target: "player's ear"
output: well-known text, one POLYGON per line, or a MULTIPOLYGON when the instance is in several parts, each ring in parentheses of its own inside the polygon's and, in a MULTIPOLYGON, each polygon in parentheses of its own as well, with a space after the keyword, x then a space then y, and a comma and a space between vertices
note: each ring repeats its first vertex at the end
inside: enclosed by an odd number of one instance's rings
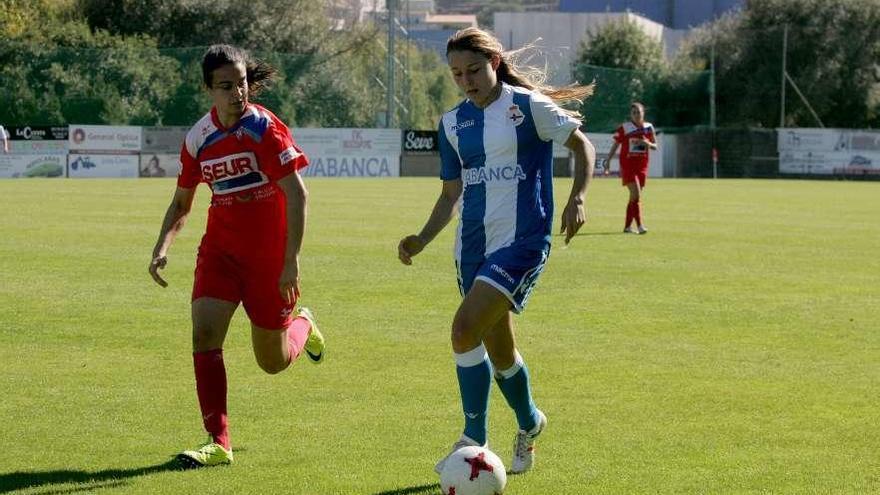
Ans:
POLYGON ((500 66, 502 59, 500 54, 493 54, 490 58, 490 63, 493 71, 497 71, 499 66, 500 66))

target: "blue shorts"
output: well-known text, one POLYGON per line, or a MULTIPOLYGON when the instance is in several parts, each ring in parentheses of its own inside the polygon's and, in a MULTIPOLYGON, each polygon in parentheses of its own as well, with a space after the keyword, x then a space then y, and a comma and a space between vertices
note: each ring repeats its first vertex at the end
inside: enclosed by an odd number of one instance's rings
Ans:
POLYGON ((515 246, 500 249, 494 252, 481 262, 463 263, 456 261, 459 289, 463 298, 471 288, 475 280, 480 280, 494 287, 507 297, 511 301, 513 312, 518 314, 522 312, 533 289, 544 268, 549 255, 550 248, 549 244, 542 249, 531 249, 515 246))

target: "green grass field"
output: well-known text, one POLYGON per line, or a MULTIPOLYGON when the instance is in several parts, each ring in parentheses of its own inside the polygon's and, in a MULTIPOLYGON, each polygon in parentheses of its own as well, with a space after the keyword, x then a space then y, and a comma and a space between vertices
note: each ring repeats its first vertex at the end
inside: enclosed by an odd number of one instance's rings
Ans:
MULTIPOLYGON (((201 188, 190 221, 170 253, 166 290, 155 285, 146 273, 150 252, 175 183, 161 180, 0 180, 0 302, 0 494, 132 493, 440 494, 432 466, 460 433, 460 408, 448 332, 458 300, 449 228, 408 268, 395 259, 398 238, 421 228, 440 189, 437 179, 312 180, 309 226, 302 259, 302 303, 314 309, 330 345, 327 361, 317 368, 303 361, 276 377, 261 373, 251 353, 249 331, 242 310, 236 316, 225 347, 235 466, 195 471, 171 470, 170 456, 203 440, 191 366, 189 304, 195 249, 204 227, 209 190, 201 188)), ((879 493, 880 484, 880 184, 814 181, 652 180, 646 193, 647 236, 620 235, 626 197, 616 180, 596 180, 588 196, 589 222, 567 249, 558 236, 547 268, 524 314, 517 319, 520 348, 531 368, 536 399, 551 421, 540 441, 535 471, 508 479, 508 494, 879 493)), ((509 464, 515 421, 495 386, 490 401, 490 446, 509 464)), ((565 200, 570 181, 556 180, 557 200, 565 200)))

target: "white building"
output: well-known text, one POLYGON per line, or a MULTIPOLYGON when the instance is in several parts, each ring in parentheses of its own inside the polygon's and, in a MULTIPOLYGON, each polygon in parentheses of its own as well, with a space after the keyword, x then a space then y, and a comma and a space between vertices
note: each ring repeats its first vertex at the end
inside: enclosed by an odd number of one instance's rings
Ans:
MULTIPOLYGON (((507 50, 520 48, 529 43, 536 43, 546 57, 546 62, 550 72, 549 82, 554 85, 564 85, 572 82, 572 66, 582 41, 586 38, 588 32, 596 33, 605 24, 627 20, 635 23, 649 36, 661 42, 666 58, 671 58, 677 51, 688 30, 675 30, 634 13, 575 13, 543 12, 515 13, 494 13, 494 32, 507 50)), ((543 61, 533 61, 532 63, 543 63, 543 61)))

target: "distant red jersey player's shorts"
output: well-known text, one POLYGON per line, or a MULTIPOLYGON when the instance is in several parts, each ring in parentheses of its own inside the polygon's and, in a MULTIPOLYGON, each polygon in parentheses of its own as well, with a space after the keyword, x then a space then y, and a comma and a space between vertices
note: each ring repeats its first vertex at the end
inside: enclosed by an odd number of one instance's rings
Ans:
POLYGON ((637 181, 643 188, 646 182, 649 160, 649 150, 647 145, 642 142, 643 138, 653 143, 656 142, 653 125, 646 121, 640 127, 632 122, 626 122, 617 129, 613 136, 615 141, 620 147, 620 172, 621 180, 624 185, 637 181))
POLYGON ((178 181, 178 187, 191 188, 205 181, 213 191, 206 229, 198 252, 192 298, 211 297, 243 304, 250 319, 257 326, 269 329, 284 329, 290 324, 294 301, 288 302, 281 297, 279 285, 286 245, 286 198, 276 182, 308 164, 306 157, 295 144, 286 125, 260 105, 249 105, 238 122, 226 130, 218 120, 215 109, 200 120, 188 133, 181 154, 181 171, 178 181))
POLYGON ((621 181, 623 185, 638 181, 640 188, 644 188, 646 184, 647 174, 648 169, 647 166, 636 169, 626 166, 621 165, 620 173, 621 181))

